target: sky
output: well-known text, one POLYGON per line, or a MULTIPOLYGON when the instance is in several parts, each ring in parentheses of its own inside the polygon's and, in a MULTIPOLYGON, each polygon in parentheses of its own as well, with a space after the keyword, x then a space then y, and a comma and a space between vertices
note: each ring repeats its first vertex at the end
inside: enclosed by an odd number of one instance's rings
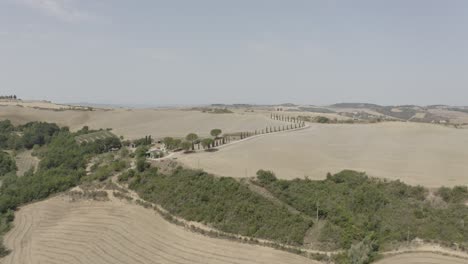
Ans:
POLYGON ((340 1, 328 0, 191 0, 181 1, 137 0, 0 0, 0 94, 15 94, 24 99, 41 99, 59 102, 80 102, 118 104, 174 105, 221 103, 255 103, 262 104, 291 103, 323 105, 341 102, 367 102, 387 105, 402 104, 437 104, 468 105, 468 1, 396 0, 340 1))

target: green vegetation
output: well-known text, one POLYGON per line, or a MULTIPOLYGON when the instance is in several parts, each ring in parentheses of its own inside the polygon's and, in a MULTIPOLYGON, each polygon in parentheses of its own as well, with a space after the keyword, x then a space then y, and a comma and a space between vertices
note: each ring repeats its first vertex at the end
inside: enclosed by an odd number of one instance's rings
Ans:
POLYGON ((427 198, 429 190, 419 186, 413 187, 398 181, 388 181, 370 178, 363 173, 352 171, 344 171, 334 175, 328 175, 326 180, 318 181, 297 179, 293 180, 280 180, 272 176, 271 172, 259 171, 256 183, 265 188, 282 201, 309 216, 318 217, 327 222, 321 233, 319 239, 324 245, 340 248, 349 249, 346 259, 353 259, 358 255, 355 251, 371 249, 367 254, 370 261, 379 247, 389 246, 392 242, 404 242, 417 237, 429 241, 434 241, 449 246, 457 242, 461 248, 468 248, 468 225, 463 224, 468 222, 468 208, 463 204, 468 198, 468 191, 466 187, 442 188, 436 193, 444 199, 442 203, 437 204, 427 198))
POLYGON ((135 152, 136 162, 136 167, 139 172, 143 172, 144 171, 148 168, 150 167, 150 165, 147 161, 146 163, 146 153, 148 152, 149 148, 149 147, 145 145, 138 146, 135 152))
MULTIPOLYGON (((145 200, 159 204, 172 214, 193 221, 202 222, 225 232, 266 239, 293 245, 302 245, 304 237, 316 218, 325 223, 318 231, 317 244, 326 249, 345 249, 343 253, 336 255, 334 259, 337 263, 369 263, 375 260, 380 250, 390 247, 393 242, 402 243, 417 237, 449 246, 455 243, 462 249, 468 249, 468 208, 465 204, 468 200, 468 186, 459 186, 452 188, 443 187, 432 193, 421 186, 410 186, 398 181, 389 181, 370 178, 362 172, 344 171, 334 175, 328 174, 326 180, 314 181, 308 179, 278 180, 273 172, 260 170, 254 183, 266 189, 275 197, 290 207, 286 207, 273 202, 249 189, 246 185, 232 178, 216 177, 199 170, 175 169, 169 175, 161 173, 155 168, 151 168, 146 159, 150 137, 142 139, 135 152, 136 170, 123 171, 130 166, 128 162, 115 159, 113 154, 99 155, 109 157, 105 162, 96 164, 90 174, 86 176, 86 166, 92 157, 121 146, 120 139, 114 136, 81 141, 77 137, 84 138, 92 132, 86 127, 75 133, 54 124, 35 122, 15 127, 8 121, 0 121, 0 175, 2 182, 0 189, 0 236, 8 230, 14 218, 14 211, 22 204, 46 198, 55 193, 64 191, 83 182, 105 180, 116 172, 122 172, 118 180, 125 182, 145 200), (41 160, 36 172, 30 170, 21 177, 17 177, 15 160, 6 150, 25 149, 31 149, 41 160), (294 213, 287 209, 292 207, 298 211, 294 213)), ((200 141, 196 134, 190 133, 184 141, 167 137, 163 141, 169 149, 182 148, 187 151, 194 149, 194 144, 201 143, 204 148, 210 148, 216 145, 211 137, 200 141)), ((213 129, 210 134, 216 138, 222 133, 220 129, 213 129)), ((9 251, 0 243, 0 257, 9 251)), ((134 155, 121 150, 121 156, 134 155)), ((250 133, 241 133, 240 138, 247 137, 250 133)), ((299 122, 287 117, 288 122, 299 122)))
POLYGON ((188 152, 192 149, 193 145, 191 142, 187 141, 183 141, 181 144, 181 148, 186 152, 188 152))
MULTIPOLYGON (((64 191, 80 183, 81 181, 86 179, 86 165, 90 158, 97 154, 105 152, 108 148, 106 140, 98 140, 79 145, 75 139, 75 135, 86 133, 82 131, 76 133, 72 133, 66 128, 60 128, 54 124, 38 122, 33 122, 22 126, 14 127, 10 126, 8 121, 2 121, 0 125, 2 135, 10 139, 13 137, 18 144, 3 146, 3 148, 31 148, 34 146, 43 146, 36 153, 41 160, 36 173, 31 170, 27 172, 21 178, 12 173, 7 173, 3 177, 2 185, 0 188, 0 235, 2 235, 9 229, 14 217, 13 211, 19 206, 26 203, 46 198, 52 194, 64 191)), ((12 172, 14 167, 3 151, 1 155, 0 171, 12 172)), ((9 252, 2 246, 0 246, 0 257, 9 252)), ((113 165, 115 169, 121 165, 113 165)))
POLYGON ((445 202, 452 203, 464 203, 462 202, 468 201, 468 187, 466 186, 457 186, 453 188, 442 187, 437 191, 437 195, 439 195, 445 202))
MULTIPOLYGON (((195 142, 199 139, 198 135, 194 133, 190 133, 186 136, 186 140, 190 142, 191 142, 192 151, 193 149, 194 151, 194 146, 195 142)), ((182 147, 185 151, 184 145, 183 147, 184 143, 182 143, 182 147)))
MULTIPOLYGON (((9 120, 0 121, 0 148, 5 149, 13 149, 18 150, 24 148, 31 149, 35 145, 41 146, 49 143, 54 135, 59 132, 60 128, 55 124, 46 123, 42 122, 31 122, 21 126, 14 127, 9 120)), ((68 128, 61 128, 64 130, 68 130, 68 128)))
POLYGON ((122 144, 119 138, 108 130, 104 130, 94 131, 89 130, 86 125, 83 129, 77 132, 78 136, 75 136, 76 141, 80 144, 94 143, 96 142, 102 148, 101 152, 106 152, 112 149, 116 149, 121 148, 122 144))
POLYGON ((11 95, 5 96, 7 95, 1 95, 0 98, 0 100, 5 100, 3 99, 12 100, 17 100, 17 96, 15 95, 11 95))
POLYGON ((60 129, 56 124, 52 124, 41 122, 30 122, 20 127, 20 132, 21 130, 23 134, 22 139, 22 144, 25 148, 30 149, 35 145, 41 146, 50 143, 52 138, 60 129))
POLYGON ((210 133, 211 135, 212 136, 216 138, 220 137, 218 136, 221 135, 222 131, 221 129, 220 129, 212 129, 210 133))
POLYGON ((147 136, 143 137, 145 138, 141 138, 139 139, 133 140, 133 144, 138 147, 139 146, 147 146, 152 144, 152 139, 151 135, 147 136))
POLYGON ((17 169, 17 167, 15 161, 8 153, 1 151, 0 152, 0 177, 5 175, 9 173, 15 173, 17 169))
POLYGON ((202 140, 201 143, 203 148, 205 149, 209 149, 213 146, 214 142, 214 140, 210 138, 206 138, 202 140))
POLYGON ((327 117, 321 116, 298 116, 298 119, 303 120, 309 122, 325 124, 334 123, 338 123, 339 121, 335 119, 331 119, 327 117))
POLYGON ((181 148, 182 139, 175 139, 171 137, 165 137, 163 140, 163 142, 168 150, 175 150, 181 148))
POLYGON ((251 191, 245 186, 232 178, 218 177, 196 170, 187 170, 180 168, 176 169, 171 175, 165 175, 158 172, 154 167, 142 173, 138 173, 134 171, 126 173, 119 178, 129 182, 129 187, 138 192, 141 197, 147 201, 158 203, 171 213, 189 220, 207 223, 223 231, 253 237, 270 239, 280 242, 296 245, 302 244, 305 231, 312 225, 311 221, 300 216, 291 214, 286 208, 276 205, 265 198, 251 191))
POLYGON ((111 176, 118 172, 120 172, 129 167, 129 163, 124 160, 116 159, 108 163, 97 167, 91 174, 86 176, 82 178, 82 181, 86 181, 90 182, 95 180, 102 181, 106 180, 107 179, 111 176))

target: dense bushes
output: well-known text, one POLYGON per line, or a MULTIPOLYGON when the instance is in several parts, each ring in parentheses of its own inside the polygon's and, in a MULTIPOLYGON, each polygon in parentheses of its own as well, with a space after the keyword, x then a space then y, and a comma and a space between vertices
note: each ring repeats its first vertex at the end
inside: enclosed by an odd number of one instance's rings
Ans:
POLYGON ((86 148, 93 153, 97 153, 98 154, 107 152, 113 149, 119 149, 123 146, 119 138, 115 137, 107 137, 103 139, 98 139, 88 143, 85 142, 81 144, 82 146, 86 148))
POLYGON ((151 135, 147 136, 146 136, 143 138, 133 140, 133 144, 138 147, 139 146, 148 146, 152 144, 152 140, 151 135))
MULTIPOLYGON (((0 129, 6 137, 10 138, 17 132, 23 136, 16 135, 17 139, 22 142, 22 146, 27 147, 45 145, 37 153, 41 160, 39 164, 38 169, 34 174, 32 170, 25 173, 24 176, 19 177, 12 173, 7 173, 3 178, 2 186, 0 188, 0 235, 4 233, 8 229, 13 218, 12 210, 15 210, 19 205, 33 201, 46 198, 52 194, 64 191, 80 183, 80 179, 86 174, 85 169, 88 159, 104 150, 100 145, 109 143, 98 141, 95 143, 91 143, 80 145, 75 141, 75 134, 71 133, 67 128, 59 128, 54 124, 42 123, 36 122, 27 124, 23 126, 11 128, 5 121, 0 124, 0 129)), ((0 151, 0 171, 12 171, 14 168, 6 153, 0 151)), ((0 245, 0 255, 5 254, 4 248, 0 245)), ((113 168, 121 168, 123 164, 114 164, 113 168)), ((120 141, 111 141, 120 144, 120 141)))
POLYGON ((437 194, 442 197, 442 198, 445 202, 449 202, 456 203, 463 202, 468 200, 468 187, 464 186, 457 186, 453 188, 441 187, 437 192, 437 194))
POLYGON ((436 206, 426 199, 428 191, 422 187, 413 187, 397 181, 387 181, 369 178, 365 174, 352 171, 344 171, 334 175, 328 175, 327 180, 317 181, 296 179, 291 181, 283 180, 266 181, 260 177, 257 182, 281 200, 307 215, 314 217, 318 212, 320 218, 327 222, 321 233, 320 240, 324 243, 330 243, 335 244, 337 248, 344 248, 349 249, 351 245, 362 242, 370 235, 374 236, 377 244, 406 241, 409 235, 410 240, 416 237, 428 240, 433 240, 445 243, 451 243, 456 242, 465 246, 468 240, 468 222, 468 209, 461 201, 467 198, 466 187, 444 188, 439 191, 446 202, 445 206, 436 206))
POLYGON ((0 176, 3 176, 11 172, 15 172, 17 169, 15 161, 8 153, 1 151, 0 152, 0 176))
POLYGON ((305 232, 313 223, 300 216, 291 214, 287 209, 274 204, 261 196, 254 193, 233 178, 215 177, 201 171, 187 170, 179 168, 171 175, 163 175, 153 168, 139 174, 129 173, 122 176, 121 180, 129 179, 130 187, 138 192, 145 200, 158 203, 170 212, 189 220, 207 223, 223 231, 259 238, 265 238, 291 244, 302 244, 305 232))
POLYGON ((175 150, 180 148, 181 146, 182 140, 180 139, 175 139, 171 137, 165 137, 163 140, 163 142, 168 150, 175 150))
POLYGON ((78 145, 70 132, 62 131, 55 136, 44 152, 40 152, 41 160, 36 173, 28 172, 22 177, 12 176, 5 178, 0 190, 0 212, 4 212, 10 209, 15 209, 17 205, 39 199, 47 198, 50 194, 63 191, 79 183, 80 178, 85 174, 85 167, 88 157, 93 153, 78 145))
MULTIPOLYGON (((35 145, 41 146, 49 143, 54 135, 60 131, 60 129, 57 125, 52 123, 38 122, 30 122, 24 125, 14 127, 9 120, 0 121, 0 148, 7 149, 19 149, 24 148, 31 149, 35 145)), ((63 129, 67 130, 66 128, 63 129)))
POLYGON ((270 171, 260 170, 257 173, 257 178, 258 182, 262 185, 266 185, 271 183, 277 180, 277 179, 274 173, 270 171))
POLYGON ((117 160, 113 160, 106 164, 101 165, 96 167, 94 171, 82 179, 82 181, 91 182, 96 180, 101 181, 103 181, 107 179, 113 175, 118 172, 121 172, 129 166, 128 162, 124 160, 123 160, 115 159, 117 160))
POLYGON ((24 148, 31 149, 35 145, 41 146, 49 143, 55 133, 56 133, 61 129, 55 124, 51 123, 39 122, 31 122, 19 127, 20 131, 24 132, 23 133, 22 140, 24 148))

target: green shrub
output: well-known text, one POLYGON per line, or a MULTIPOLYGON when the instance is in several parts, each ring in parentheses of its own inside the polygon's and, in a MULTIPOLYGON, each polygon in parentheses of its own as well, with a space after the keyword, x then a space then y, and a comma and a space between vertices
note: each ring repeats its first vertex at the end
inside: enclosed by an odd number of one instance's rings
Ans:
POLYGON ((3 176, 11 172, 16 172, 17 168, 15 160, 7 153, 0 150, 0 176, 3 176))
POLYGON ((314 181, 305 179, 265 181, 256 181, 279 199, 303 213, 315 218, 318 210, 320 218, 327 221, 320 235, 320 241, 329 244, 335 244, 337 248, 349 249, 352 245, 362 241, 371 234, 375 235, 377 242, 381 244, 407 241, 409 231, 410 239, 417 237, 427 240, 445 241, 450 243, 454 242, 465 245, 468 240, 468 224, 468 208, 462 202, 466 194, 466 187, 442 188, 438 192, 448 204, 445 208, 434 207, 426 199, 428 190, 420 186, 410 186, 398 181, 388 181, 370 178, 363 173, 351 171, 344 171, 334 175, 328 175, 326 180, 314 181))
POLYGON ((258 182, 262 185, 266 185, 271 183, 277 180, 277 179, 274 173, 270 171, 260 170, 255 174, 257 174, 257 178, 258 182))
POLYGON ((313 223, 300 216, 291 214, 287 209, 277 205, 251 191, 233 178, 215 177, 204 172, 195 170, 187 170, 179 168, 170 175, 164 175, 157 172, 157 170, 150 169, 132 178, 129 187, 137 191, 145 200, 160 204, 171 213, 192 221, 196 221, 206 223, 226 232, 261 238, 273 239, 280 242, 299 245, 303 243, 304 234, 313 223))

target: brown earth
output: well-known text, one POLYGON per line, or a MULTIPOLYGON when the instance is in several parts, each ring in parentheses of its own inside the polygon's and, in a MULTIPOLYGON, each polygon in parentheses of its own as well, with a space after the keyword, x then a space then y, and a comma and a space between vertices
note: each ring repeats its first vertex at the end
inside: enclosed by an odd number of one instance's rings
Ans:
POLYGON ((318 263, 303 257, 265 247, 206 237, 170 223, 166 221, 152 209, 146 209, 140 206, 116 199, 106 202, 82 200, 71 202, 68 196, 63 195, 22 207, 15 215, 14 228, 5 235, 5 243, 7 247, 13 249, 12 253, 0 261, 3 264, 65 263, 69 264, 82 263, 104 264, 109 263, 115 264, 158 263, 227 263, 231 264, 258 263, 318 263))
POLYGON ((279 178, 290 179, 308 177, 312 179, 324 179, 327 172, 335 173, 345 169, 365 171, 372 176, 404 181, 409 184, 433 187, 461 185, 468 185, 468 150, 468 130, 451 128, 437 125, 414 123, 391 122, 377 124, 359 125, 343 124, 339 125, 315 124, 304 130, 265 135, 246 141, 224 147, 215 152, 205 152, 193 155, 181 155, 178 159, 190 167, 200 167, 209 172, 225 176, 239 177, 254 176, 257 170, 265 169, 274 171, 279 178))
POLYGON ((268 114, 262 113, 237 111, 232 114, 221 114, 203 113, 199 111, 193 111, 177 109, 97 109, 93 111, 72 110, 56 111, 14 106, 0 106, 0 120, 5 119, 9 119, 16 124, 22 124, 31 121, 41 121, 54 122, 64 126, 68 126, 73 130, 77 130, 86 125, 92 129, 109 128, 113 128, 112 132, 117 135, 132 139, 142 137, 146 135, 151 135, 155 138, 159 138, 167 136, 184 137, 191 132, 197 133, 202 136, 208 136, 211 129, 218 128, 228 133, 237 132, 253 131, 257 129, 263 129, 267 126, 274 125, 283 125, 285 122, 275 121, 270 119, 268 114))
POLYGON ((459 258, 431 253, 409 253, 388 257, 376 262, 376 264, 464 264, 468 263, 468 260, 466 259, 459 258))

